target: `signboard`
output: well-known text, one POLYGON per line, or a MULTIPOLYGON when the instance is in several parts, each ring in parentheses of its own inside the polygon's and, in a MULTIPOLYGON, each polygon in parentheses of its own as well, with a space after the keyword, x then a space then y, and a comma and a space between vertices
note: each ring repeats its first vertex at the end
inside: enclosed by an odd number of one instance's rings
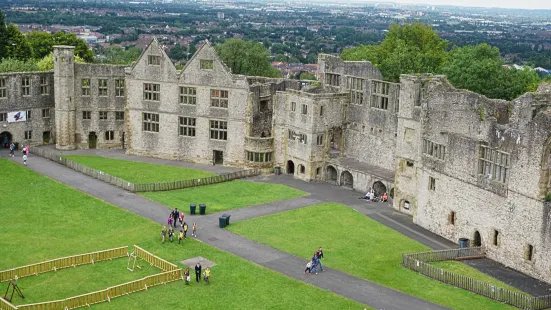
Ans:
POLYGON ((24 111, 18 111, 16 112, 9 112, 8 115, 8 123, 19 122, 27 121, 26 120, 26 112, 24 111))

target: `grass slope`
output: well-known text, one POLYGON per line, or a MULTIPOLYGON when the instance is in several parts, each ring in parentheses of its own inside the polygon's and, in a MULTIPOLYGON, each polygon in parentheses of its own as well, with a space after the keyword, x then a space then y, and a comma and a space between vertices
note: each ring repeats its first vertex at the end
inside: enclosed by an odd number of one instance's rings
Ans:
POLYGON ((198 204, 203 203, 207 205, 206 213, 212 213, 245 207, 269 203, 276 201, 294 198, 306 195, 306 193, 296 189, 284 185, 276 184, 260 183, 238 180, 206 186, 179 190, 160 192, 145 192, 139 194, 149 199, 155 201, 172 208, 178 208, 186 213, 189 213, 189 205, 192 203, 198 204))
POLYGON ((133 183, 150 183, 175 181, 199 178, 215 175, 201 170, 179 167, 153 164, 124 160, 115 159, 98 156, 70 155, 72 156, 63 156, 69 159, 89 167, 102 171, 106 173, 123 179, 133 183))
MULTIPOLYGON (((197 256, 202 256, 215 262, 211 285, 197 284, 186 285, 181 281, 156 287, 149 290, 114 299, 109 303, 103 303, 92 307, 100 309, 222 309, 319 309, 321 304, 326 309, 364 309, 363 305, 255 265, 240 258, 193 240, 186 240, 184 244, 170 243, 160 244, 160 225, 120 209, 35 173, 4 159, 0 159, 0 186, 5 194, 0 201, 0 228, 1 270, 56 258, 121 246, 136 244, 157 255, 181 266, 180 261, 197 256)), ((28 278, 30 285, 25 284, 23 293, 28 300, 53 300, 66 297, 66 287, 74 287, 70 294, 81 294, 94 289, 126 281, 125 266, 114 263, 103 266, 99 262, 96 269, 83 266, 67 271, 67 278, 61 270, 58 275, 47 275, 28 278), (91 274, 98 270, 103 277, 91 274), (89 282, 86 287, 80 285, 83 281, 89 282)), ((0 291, 4 291, 6 283, 0 283, 0 291)))
MULTIPOLYGON (((317 248, 323 246, 325 256, 324 265, 347 272, 351 274, 454 309, 515 309, 458 288, 453 287, 420 275, 401 266, 401 258, 404 253, 427 251, 427 247, 343 205, 330 203, 313 206, 249 220, 232 224, 228 229, 245 237, 304 258, 309 259, 317 248)), ((466 265, 460 264, 457 271, 465 270, 466 265)), ((499 284, 494 278, 494 283, 499 284)))

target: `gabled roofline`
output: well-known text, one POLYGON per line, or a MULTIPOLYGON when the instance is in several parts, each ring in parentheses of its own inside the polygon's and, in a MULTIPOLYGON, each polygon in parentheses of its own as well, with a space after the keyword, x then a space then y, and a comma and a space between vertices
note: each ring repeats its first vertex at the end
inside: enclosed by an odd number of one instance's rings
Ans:
POLYGON ((185 66, 182 69, 179 75, 177 76, 180 78, 188 67, 195 59, 201 50, 206 46, 211 47, 213 51, 215 56, 217 59, 223 66, 226 72, 233 81, 235 78, 234 74, 232 73, 230 68, 226 65, 217 53, 216 50, 211 44, 209 40, 205 40, 205 42, 194 54, 187 62, 185 66))
MULTIPOLYGON (((160 44, 155 36, 150 42, 144 49, 141 54, 131 67, 132 71, 134 69, 136 65, 140 62, 142 58, 154 42, 158 44, 160 44)), ((173 68, 176 72, 178 71, 176 67, 172 61, 171 61, 169 56, 166 53, 163 48, 159 45, 159 49, 162 54, 168 59, 173 68)))

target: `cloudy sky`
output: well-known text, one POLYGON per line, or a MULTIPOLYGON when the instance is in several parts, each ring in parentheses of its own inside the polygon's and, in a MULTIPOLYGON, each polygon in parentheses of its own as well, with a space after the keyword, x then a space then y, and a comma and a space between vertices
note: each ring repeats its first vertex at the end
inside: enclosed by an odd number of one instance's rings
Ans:
POLYGON ((489 7, 512 8, 537 9, 551 9, 551 0, 525 0, 521 1, 513 0, 395 0, 396 2, 403 3, 428 4, 443 5, 463 6, 480 7, 489 7))

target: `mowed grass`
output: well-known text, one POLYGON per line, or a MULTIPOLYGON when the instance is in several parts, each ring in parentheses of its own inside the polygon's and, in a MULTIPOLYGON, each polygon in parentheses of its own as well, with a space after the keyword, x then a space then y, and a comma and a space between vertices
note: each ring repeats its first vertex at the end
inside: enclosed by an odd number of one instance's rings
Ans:
POLYGON ((490 276, 481 272, 476 269, 469 266, 461 262, 455 261, 444 261, 440 262, 431 262, 430 264, 443 269, 447 271, 462 275, 481 281, 492 284, 492 285, 506 289, 517 293, 524 294, 529 296, 528 294, 490 276))
MULTIPOLYGON (((369 280, 453 309, 515 309, 467 291, 436 281, 416 273, 401 266, 402 254, 430 250, 427 247, 363 215, 344 205, 327 203, 234 223, 227 228, 233 232, 283 251, 302 257, 307 261, 318 247, 323 246, 324 253, 323 265, 369 280)), ((472 275, 477 272, 462 264, 454 266, 459 273, 464 271, 472 275)), ((495 284, 500 283, 493 278, 495 284)))
POLYGON ((73 155, 64 157, 89 167, 102 171, 106 173, 123 179, 129 182, 136 183, 150 183, 176 181, 214 176, 213 173, 195 169, 146 163, 108 158, 97 156, 73 155))
MULTIPOLYGON (((170 243, 162 244, 160 238, 161 225, 120 209, 26 169, 4 159, 0 159, 0 186, 5 194, 0 201, 0 228, 1 270, 57 258, 127 245, 137 244, 150 252, 182 267, 180 261, 200 255, 218 264, 212 268, 212 280, 210 285, 192 283, 189 287, 182 281, 159 286, 93 306, 98 309, 275 309, 320 309, 320 305, 329 309, 364 309, 363 305, 282 275, 196 241, 188 239, 184 244, 170 243)), ((23 286, 24 302, 32 300, 56 300, 71 294, 77 295, 126 281, 141 274, 132 275, 126 269, 126 264, 112 263, 99 263, 93 266, 82 266, 53 274, 36 276, 18 280, 23 286)), ((16 296, 14 302, 21 304, 16 296)))
POLYGON ((169 207, 173 208, 177 208, 185 213, 189 213, 189 204, 197 204, 197 212, 199 212, 199 204, 207 204, 206 213, 213 213, 274 202, 299 197, 308 194, 302 191, 283 185, 277 184, 260 183, 238 180, 211 185, 180 190, 157 192, 148 192, 140 193, 140 195, 169 207))
MULTIPOLYGON (((79 295, 87 292, 91 292, 105 289, 112 286, 139 279, 151 275, 161 273, 162 270, 145 263, 140 264, 141 269, 135 268, 135 272, 128 272, 127 267, 128 259, 125 257, 108 261, 98 262, 94 264, 82 265, 75 268, 68 268, 60 269, 55 272, 49 272, 19 279, 17 283, 26 299, 14 298, 14 303, 17 305, 44 302, 52 300, 52 291, 49 289, 55 287, 57 291, 56 297, 61 299, 79 295)), ((8 283, 0 283, 0 291, 5 292, 8 283)))

